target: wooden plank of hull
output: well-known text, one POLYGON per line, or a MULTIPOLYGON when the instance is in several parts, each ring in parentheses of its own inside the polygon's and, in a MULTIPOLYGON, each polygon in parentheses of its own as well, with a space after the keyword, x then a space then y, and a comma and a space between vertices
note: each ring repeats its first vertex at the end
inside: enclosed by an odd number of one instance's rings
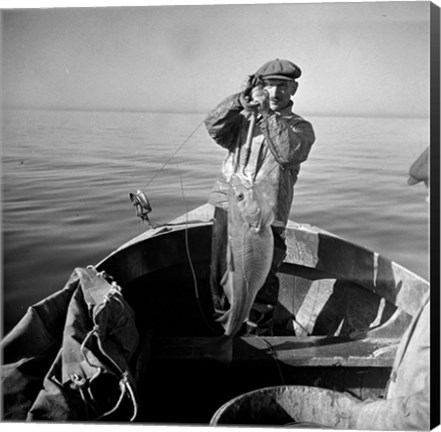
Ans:
POLYGON ((287 242, 288 248, 286 262, 300 265, 332 273, 336 278, 352 281, 384 298, 404 311, 413 316, 420 307, 424 294, 430 289, 427 281, 387 258, 369 250, 323 231, 311 230, 303 227, 295 229, 287 229, 287 242))

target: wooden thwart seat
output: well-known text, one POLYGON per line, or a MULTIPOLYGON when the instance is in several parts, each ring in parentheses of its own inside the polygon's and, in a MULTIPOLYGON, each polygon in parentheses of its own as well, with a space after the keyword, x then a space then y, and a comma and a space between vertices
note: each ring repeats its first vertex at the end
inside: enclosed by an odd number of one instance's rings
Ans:
MULTIPOLYGON (((394 339, 372 339, 350 340, 346 338, 319 336, 300 337, 290 336, 264 337, 252 336, 239 337, 234 340, 233 357, 233 362, 251 362, 274 361, 275 356, 280 362, 290 366, 305 367, 392 367, 398 340, 394 339)), ((167 338, 155 338, 152 355, 158 360, 177 360, 182 361, 189 360, 193 361, 204 360, 204 353, 209 345, 217 339, 210 337, 191 337, 167 338)))

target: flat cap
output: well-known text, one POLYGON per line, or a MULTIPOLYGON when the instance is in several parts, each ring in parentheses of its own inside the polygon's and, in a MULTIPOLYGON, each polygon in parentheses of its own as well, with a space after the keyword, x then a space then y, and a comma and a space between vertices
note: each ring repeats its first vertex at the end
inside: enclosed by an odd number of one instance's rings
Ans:
POLYGON ((276 59, 266 63, 257 70, 255 74, 268 79, 272 78, 276 79, 295 80, 301 76, 301 70, 298 66, 291 62, 287 60, 281 59, 276 59))

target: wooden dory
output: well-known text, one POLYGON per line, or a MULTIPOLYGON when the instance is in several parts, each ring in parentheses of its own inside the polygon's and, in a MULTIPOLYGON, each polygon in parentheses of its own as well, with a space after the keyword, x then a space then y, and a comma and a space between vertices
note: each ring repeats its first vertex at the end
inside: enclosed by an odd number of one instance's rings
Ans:
POLYGON ((221 405, 240 394, 264 387, 290 384, 321 387, 350 393, 361 399, 382 395, 390 373, 397 345, 429 286, 427 281, 385 257, 344 240, 318 228, 290 222, 287 227, 287 256, 279 271, 280 287, 279 300, 275 318, 279 334, 271 337, 244 336, 235 338, 232 366, 226 368, 212 361, 204 360, 201 354, 206 346, 218 336, 210 327, 209 270, 213 207, 204 205, 167 225, 149 230, 116 250, 98 264, 96 269, 107 271, 123 288, 123 294, 137 312, 137 322, 142 338, 141 354, 138 360, 138 373, 140 406, 138 420, 143 422, 208 424, 212 416, 221 405), (358 333, 358 338, 349 337, 358 333))

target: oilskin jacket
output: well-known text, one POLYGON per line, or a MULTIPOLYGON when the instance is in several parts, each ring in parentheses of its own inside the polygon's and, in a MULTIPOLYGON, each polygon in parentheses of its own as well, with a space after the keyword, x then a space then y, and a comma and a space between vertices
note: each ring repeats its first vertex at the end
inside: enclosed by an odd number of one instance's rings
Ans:
POLYGON ((305 161, 315 140, 315 135, 311 124, 307 121, 292 112, 292 103, 281 112, 273 112, 265 118, 258 116, 251 143, 247 149, 246 141, 252 113, 244 109, 240 102, 240 94, 235 94, 225 99, 206 117, 205 122, 209 135, 214 139, 216 143, 228 150, 209 200, 210 204, 228 210, 228 196, 229 180, 234 173, 243 174, 251 180, 261 185, 264 195, 270 204, 274 212, 275 218, 274 226, 284 227, 287 222, 293 198, 293 188, 296 183, 301 163, 305 161))
POLYGON ((386 392, 385 399, 371 402, 365 402, 355 407, 351 427, 361 430, 365 429, 374 430, 430 430, 430 301, 429 293, 423 301, 422 307, 413 319, 402 339, 398 348, 391 375, 386 392))

